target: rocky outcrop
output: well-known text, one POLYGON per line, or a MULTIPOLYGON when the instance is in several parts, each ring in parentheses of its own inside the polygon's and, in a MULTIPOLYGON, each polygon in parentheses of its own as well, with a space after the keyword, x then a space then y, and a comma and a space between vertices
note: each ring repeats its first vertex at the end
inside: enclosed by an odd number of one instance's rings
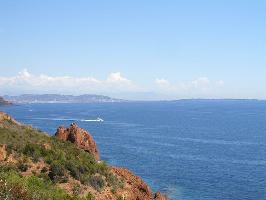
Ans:
POLYGON ((167 195, 161 194, 160 192, 156 192, 154 196, 154 200, 167 200, 168 199, 167 195))
POLYGON ((78 127, 75 123, 72 123, 69 128, 65 128, 62 126, 58 128, 55 134, 56 137, 60 139, 65 141, 69 141, 73 143, 78 147, 90 153, 94 156, 96 160, 99 160, 100 158, 98 149, 96 144, 92 137, 88 132, 83 129, 78 127))
POLYGON ((127 198, 132 199, 136 199, 143 200, 150 199, 151 195, 152 197, 152 192, 151 190, 145 182, 139 177, 133 174, 132 172, 125 168, 122 168, 114 167, 113 170, 114 173, 118 176, 125 180, 127 184, 129 184, 130 187, 132 192, 131 194, 127 194, 127 198), (128 196, 129 195, 131 196, 128 196))
MULTIPOLYGON (((112 167, 112 172, 125 181, 126 185, 124 189, 120 192, 125 199, 130 200, 167 200, 167 196, 162 194, 158 192, 154 194, 148 185, 139 177, 134 174, 126 168, 112 167)), ((69 128, 59 127, 55 135, 58 138, 65 141, 69 141, 73 143, 78 147, 94 155, 94 156, 99 161, 99 152, 97 148, 96 144, 92 137, 88 132, 83 129, 78 127, 76 123, 72 123, 69 128)), ((98 198, 100 200, 103 194, 104 196, 104 191, 98 198)), ((109 194, 109 199, 114 199, 111 198, 112 194, 109 194)))
POLYGON ((126 199, 133 200, 167 200, 167 196, 165 195, 163 195, 159 192, 153 194, 151 189, 150 188, 141 178, 137 176, 127 169, 125 168, 113 167, 112 170, 116 175, 124 180, 128 186, 129 191, 125 194, 126 198, 126 199))
POLYGON ((9 121, 16 124, 20 125, 20 123, 18 122, 13 118, 7 114, 3 112, 0 112, 0 123, 5 121, 9 121))

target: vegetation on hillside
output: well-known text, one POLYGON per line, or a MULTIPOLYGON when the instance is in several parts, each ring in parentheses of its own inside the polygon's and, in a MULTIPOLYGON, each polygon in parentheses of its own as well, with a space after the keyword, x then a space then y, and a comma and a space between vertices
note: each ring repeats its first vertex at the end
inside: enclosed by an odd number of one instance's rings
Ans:
POLYGON ((117 189, 123 187, 123 181, 117 178, 110 170, 106 163, 102 162, 97 162, 92 155, 78 148, 70 142, 66 142, 47 135, 40 131, 28 126, 19 125, 10 120, 5 120, 0 123, 0 144, 5 144, 8 157, 11 161, 0 162, 0 199, 24 199, 45 200, 56 199, 54 200, 73 199, 78 200, 85 199, 90 200, 94 199, 93 194, 89 193, 81 196, 81 190, 83 186, 90 187, 99 192, 107 186, 111 188, 112 192, 115 193, 117 189), (71 192, 62 189, 58 186, 70 182, 74 185, 71 192))

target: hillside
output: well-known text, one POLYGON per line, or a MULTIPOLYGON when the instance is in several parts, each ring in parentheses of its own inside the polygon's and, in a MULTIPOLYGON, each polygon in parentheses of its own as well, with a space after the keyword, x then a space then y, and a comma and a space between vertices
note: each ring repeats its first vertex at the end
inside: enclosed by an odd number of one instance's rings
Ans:
POLYGON ((24 95, 14 96, 9 96, 7 95, 3 97, 9 101, 15 103, 95 103, 114 102, 120 102, 124 100, 112 98, 107 96, 90 94, 86 94, 77 96, 71 95, 51 94, 22 94, 24 95))
POLYGON ((68 128, 59 127, 56 136, 51 137, 37 129, 21 124, 5 113, 0 112, 0 199, 46 200, 63 200, 67 199, 74 200, 120 200, 124 199, 129 200, 164 200, 168 198, 158 192, 154 195, 146 183, 127 169, 109 166, 104 162, 99 160, 98 149, 91 135, 86 131, 73 124, 68 128))

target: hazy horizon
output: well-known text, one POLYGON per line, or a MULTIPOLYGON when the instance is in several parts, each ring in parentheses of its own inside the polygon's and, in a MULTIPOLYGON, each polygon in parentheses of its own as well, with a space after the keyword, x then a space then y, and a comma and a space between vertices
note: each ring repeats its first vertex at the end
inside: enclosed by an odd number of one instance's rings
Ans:
POLYGON ((170 101, 195 100, 200 100, 198 101, 205 100, 214 100, 212 101, 219 100, 233 100, 231 101, 238 100, 244 100, 242 101, 248 100, 252 100, 265 101, 266 99, 250 98, 189 98, 163 99, 153 99, 155 98, 149 99, 126 99, 113 96, 111 96, 104 94, 97 94, 87 93, 77 94, 77 95, 69 93, 70 94, 58 93, 24 93, 20 94, 10 94, 12 95, 4 94, 0 96, 7 97, 20 97, 26 95, 34 96, 51 95, 56 95, 69 96, 73 96, 75 97, 89 95, 102 96, 109 97, 114 99, 118 99, 128 101, 170 101))

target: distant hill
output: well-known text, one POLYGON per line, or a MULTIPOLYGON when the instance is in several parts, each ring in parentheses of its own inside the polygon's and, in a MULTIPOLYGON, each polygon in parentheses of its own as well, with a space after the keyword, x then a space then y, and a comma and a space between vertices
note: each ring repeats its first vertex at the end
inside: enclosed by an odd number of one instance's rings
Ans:
POLYGON ((7 101, 2 97, 0 97, 0 105, 9 105, 12 104, 8 101, 7 101))
POLYGON ((22 94, 24 95, 14 96, 3 96, 9 101, 15 103, 95 103, 114 102, 121 102, 126 100, 112 98, 107 96, 90 94, 86 94, 77 96, 71 95, 49 94, 22 94))

